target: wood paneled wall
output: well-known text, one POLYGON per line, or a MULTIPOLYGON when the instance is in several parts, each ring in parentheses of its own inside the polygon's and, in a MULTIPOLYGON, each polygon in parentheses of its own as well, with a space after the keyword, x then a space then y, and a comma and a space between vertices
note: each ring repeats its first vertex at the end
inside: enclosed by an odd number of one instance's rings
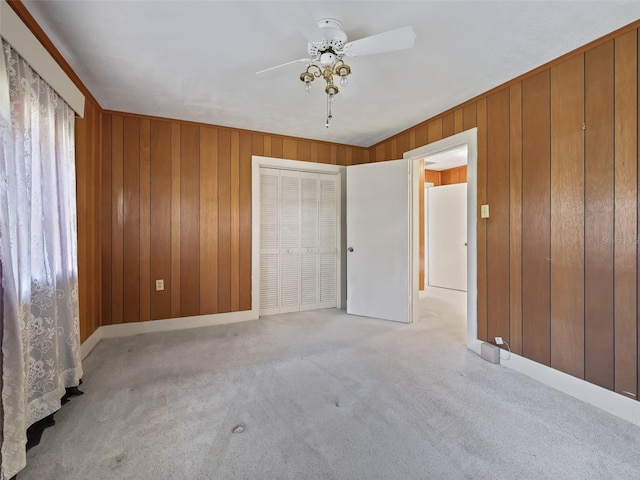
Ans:
POLYGON ((369 148, 372 162, 399 158, 406 151, 477 126, 478 130, 478 206, 489 203, 492 217, 478 220, 478 338, 492 342, 495 336, 505 337, 515 353, 635 399, 638 394, 639 356, 638 293, 638 245, 638 71, 639 37, 636 24, 564 57, 380 143, 369 148))
POLYGON ((78 248, 78 257, 80 328, 82 342, 100 326, 101 281, 100 220, 99 214, 101 200, 100 179, 101 175, 100 164, 101 108, 87 98, 85 105, 85 118, 76 118, 75 130, 76 152, 76 173, 78 248))
POLYGON ((248 310, 251 308, 251 157, 255 155, 343 165, 366 163, 369 155, 365 148, 347 146, 213 126, 105 111, 102 122, 102 194, 101 207, 102 279, 102 325, 248 310), (155 291, 155 280, 164 280, 164 291, 155 291))

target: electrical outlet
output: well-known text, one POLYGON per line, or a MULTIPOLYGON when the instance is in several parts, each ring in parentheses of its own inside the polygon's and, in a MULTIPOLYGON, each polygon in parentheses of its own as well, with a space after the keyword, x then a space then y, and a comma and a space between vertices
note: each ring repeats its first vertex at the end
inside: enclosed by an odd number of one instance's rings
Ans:
POLYGON ((495 343, 498 345, 502 345, 504 342, 502 337, 495 337, 495 343))
POLYGON ((156 281, 156 291, 160 291, 164 290, 164 283, 163 279, 159 279, 157 280, 156 281))

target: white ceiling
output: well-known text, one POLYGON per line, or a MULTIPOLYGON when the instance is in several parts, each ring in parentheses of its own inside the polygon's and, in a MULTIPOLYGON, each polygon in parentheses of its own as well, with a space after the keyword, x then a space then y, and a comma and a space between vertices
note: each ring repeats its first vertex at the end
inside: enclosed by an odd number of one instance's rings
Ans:
POLYGON ((104 108, 364 146, 371 145, 511 79, 588 42, 640 18, 640 1, 393 1, 282 1, 42 1, 24 0, 26 6, 104 108), (299 78, 303 65, 297 64, 257 77, 255 71, 306 56, 306 39, 302 33, 314 19, 332 17, 341 21, 350 40, 412 24, 417 36, 414 49, 349 59, 352 70, 349 84, 335 100, 331 128, 324 128, 325 104, 323 93, 317 86, 307 95, 299 78))
POLYGON ((468 154, 467 145, 458 147, 431 155, 424 158, 424 168, 427 170, 441 171, 465 165, 467 165, 468 154))

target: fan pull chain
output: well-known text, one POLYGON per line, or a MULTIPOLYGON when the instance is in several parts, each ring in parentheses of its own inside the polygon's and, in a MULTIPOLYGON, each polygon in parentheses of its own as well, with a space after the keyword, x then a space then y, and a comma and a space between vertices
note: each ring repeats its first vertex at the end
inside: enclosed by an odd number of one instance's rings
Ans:
POLYGON ((332 118, 331 106, 332 102, 332 95, 328 94, 327 97, 327 117, 325 125, 326 128, 329 128, 330 124, 330 121, 332 118))

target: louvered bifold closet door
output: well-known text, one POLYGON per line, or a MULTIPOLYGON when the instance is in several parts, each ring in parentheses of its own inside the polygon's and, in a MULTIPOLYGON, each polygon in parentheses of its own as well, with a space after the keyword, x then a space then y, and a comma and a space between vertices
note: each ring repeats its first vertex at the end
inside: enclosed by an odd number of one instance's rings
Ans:
POLYGON ((318 173, 300 172, 301 184, 301 251, 300 255, 301 267, 300 275, 301 283, 300 310, 310 310, 319 308, 320 287, 319 282, 319 185, 318 173))
POLYGON ((279 263, 280 250, 279 241, 279 170, 260 168, 260 315, 274 314, 280 312, 279 300, 280 296, 279 263))
POLYGON ((337 308, 337 266, 338 244, 337 232, 338 210, 338 189, 337 176, 328 174, 318 174, 319 184, 319 293, 319 308, 337 308))
POLYGON ((280 170, 280 209, 279 226, 280 248, 280 313, 299 311, 300 307, 300 212, 301 208, 300 193, 300 172, 280 170))

